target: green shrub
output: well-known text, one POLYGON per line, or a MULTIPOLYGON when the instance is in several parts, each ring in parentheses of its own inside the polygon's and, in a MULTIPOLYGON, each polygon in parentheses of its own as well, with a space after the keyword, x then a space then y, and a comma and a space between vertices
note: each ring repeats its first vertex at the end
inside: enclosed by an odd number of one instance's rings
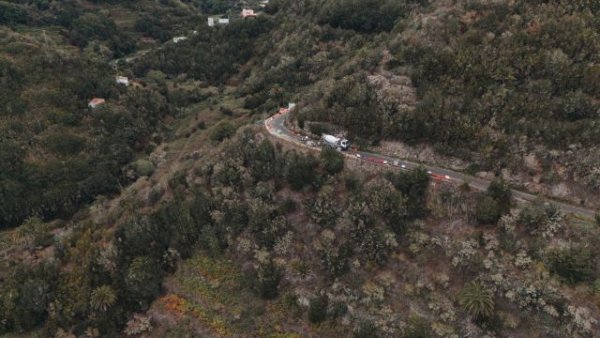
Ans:
POLYGON ((284 199, 280 205, 280 207, 281 213, 285 215, 286 214, 296 211, 297 207, 296 202, 292 199, 288 197, 284 199))
POLYGON ((353 174, 349 173, 344 178, 344 183, 347 190, 354 192, 358 191, 360 187, 360 179, 353 174))
POLYGON ((504 179, 500 178, 495 178, 488 187, 486 191, 487 195, 488 195, 497 201, 499 209, 500 214, 504 214, 508 212, 512 204, 512 192, 510 187, 504 179))
POLYGON ((537 232, 543 223, 546 219, 546 212, 539 207, 535 206, 529 206, 520 211, 518 222, 522 225, 531 233, 537 232))
POLYGON ((331 175, 334 175, 342 171, 344 167, 344 156, 339 152, 329 147, 323 147, 320 154, 321 161, 325 170, 331 175))
POLYGON ((265 299, 273 299, 277 297, 278 293, 278 289, 279 283, 282 277, 282 272, 280 268, 276 266, 272 260, 267 263, 262 265, 259 269, 257 276, 257 288, 261 297, 265 299))
POLYGON ((479 224, 495 224, 500 218, 502 216, 499 204, 495 199, 490 196, 486 195, 480 195, 478 198, 475 210, 475 218, 479 224))
POLYGON ((421 317, 413 316, 409 318, 408 324, 406 328, 404 333, 403 338, 428 338, 432 336, 432 332, 430 323, 425 319, 421 317))
POLYGON ((594 263, 591 251, 587 248, 579 246, 574 246, 563 249, 558 249, 549 253, 549 263, 550 271, 559 276, 568 283, 576 283, 589 280, 594 276, 594 263))
POLYGON ((592 286, 592 290, 595 295, 600 295, 600 278, 595 280, 592 286))
POLYGON ((0 25, 6 25, 10 26, 18 24, 24 24, 27 22, 29 15, 26 9, 20 5, 8 3, 9 2, 2 2, 0 5, 0 25))
POLYGON ((387 172, 385 176, 406 199, 407 216, 410 220, 424 215, 426 211, 427 190, 429 186, 430 178, 425 168, 420 167, 416 169, 406 172, 399 172, 395 173, 391 172, 387 172))
POLYGON ((308 318, 311 323, 316 324, 320 323, 326 320, 327 318, 329 300, 326 295, 321 295, 323 296, 318 296, 310 300, 310 304, 308 312, 308 318))
POLYGON ((377 329, 373 322, 369 321, 364 321, 359 324, 359 325, 357 329, 355 330, 354 335, 355 338, 375 338, 379 337, 379 334, 377 329))
POLYGON ((222 121, 215 126, 210 136, 211 140, 220 142, 227 138, 233 136, 236 130, 234 126, 230 123, 226 121, 222 121))
POLYGON ((317 165, 316 159, 311 155, 305 156, 303 155, 293 154, 288 161, 287 166, 287 179, 290 185, 293 190, 299 190, 308 185, 312 184, 316 180, 316 176, 315 169, 317 165))
POLYGON ((330 314, 332 318, 338 318, 343 316, 347 313, 348 309, 348 307, 345 303, 341 302, 335 302, 331 307, 331 309, 330 314))
MULTIPOLYGON (((330 133, 329 128, 328 128, 324 125, 320 123, 312 123, 309 125, 309 129, 312 134, 317 135, 320 137, 323 134, 330 133)), ((299 115, 299 119, 303 119, 301 120, 304 121, 304 118, 300 116, 299 115)))
POLYGON ((147 177, 151 176, 155 169, 155 166, 151 161, 143 159, 140 159, 133 163, 133 166, 135 170, 135 171, 138 176, 147 176, 147 177))
POLYGON ((46 146, 54 153, 62 155, 73 155, 78 153, 84 149, 86 143, 85 139, 79 136, 67 133, 58 133, 49 135, 46 139, 46 146))
POLYGON ((373 33, 392 30, 395 22, 402 14, 404 9, 400 2, 380 0, 350 0, 348 1, 331 1, 325 3, 318 18, 321 24, 327 23, 333 27, 353 30, 362 33, 373 33))

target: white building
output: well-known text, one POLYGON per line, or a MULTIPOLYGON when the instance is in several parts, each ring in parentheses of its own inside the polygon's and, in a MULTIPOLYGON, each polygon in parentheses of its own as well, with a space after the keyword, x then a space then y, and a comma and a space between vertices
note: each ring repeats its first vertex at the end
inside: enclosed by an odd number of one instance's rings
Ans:
POLYGON ((179 37, 175 37, 172 39, 173 43, 177 43, 181 41, 187 40, 187 37, 183 36, 177 36, 179 37))
POLYGON ((116 82, 117 84, 121 84, 127 86, 129 86, 129 79, 127 77, 121 76, 116 76, 116 82))
POLYGON ((217 17, 210 17, 206 20, 208 20, 208 25, 209 27, 213 27, 217 25, 228 25, 230 22, 229 18, 217 17))

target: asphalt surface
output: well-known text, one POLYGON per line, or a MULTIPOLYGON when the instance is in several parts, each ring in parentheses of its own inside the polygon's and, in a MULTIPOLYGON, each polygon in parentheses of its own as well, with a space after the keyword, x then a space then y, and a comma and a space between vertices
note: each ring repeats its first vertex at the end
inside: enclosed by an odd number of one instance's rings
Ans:
MULTIPOLYGON (((487 189, 490 181, 447 169, 429 165, 369 152, 350 150, 342 153, 346 156, 365 161, 402 170, 411 170, 420 166, 424 167, 428 172, 434 181, 458 184, 466 182, 474 189, 483 190, 487 189)), ((290 130, 284 124, 287 113, 280 112, 264 121, 267 131, 275 137, 285 140, 298 146, 315 150, 320 151, 319 144, 310 141, 305 137, 290 130)), ((589 217, 595 217, 596 211, 594 210, 544 198, 566 213, 571 213, 589 217)), ((513 196, 516 200, 528 202, 538 199, 540 196, 518 190, 512 189, 513 196)))

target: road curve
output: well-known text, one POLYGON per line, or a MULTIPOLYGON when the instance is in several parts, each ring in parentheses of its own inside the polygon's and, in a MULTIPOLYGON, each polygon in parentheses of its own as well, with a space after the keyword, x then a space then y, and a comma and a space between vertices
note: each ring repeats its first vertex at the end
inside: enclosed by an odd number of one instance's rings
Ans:
MULTIPOLYGON (((458 184, 466 182, 473 188, 480 190, 486 190, 490 181, 447 169, 405 160, 379 154, 362 151, 350 151, 344 153, 345 156, 352 157, 359 160, 399 169, 410 170, 420 166, 425 168, 434 180, 458 184)), ((272 135, 277 138, 285 140, 298 146, 315 150, 320 152, 320 147, 312 145, 306 144, 302 136, 288 129, 284 124, 287 113, 287 109, 283 109, 276 114, 264 121, 266 130, 272 135)), ((594 217, 597 211, 580 207, 562 202, 551 200, 551 203, 566 213, 571 213, 589 217, 594 217)), ((516 200, 523 201, 533 201, 540 197, 540 196, 518 190, 512 189, 513 196, 516 200)))

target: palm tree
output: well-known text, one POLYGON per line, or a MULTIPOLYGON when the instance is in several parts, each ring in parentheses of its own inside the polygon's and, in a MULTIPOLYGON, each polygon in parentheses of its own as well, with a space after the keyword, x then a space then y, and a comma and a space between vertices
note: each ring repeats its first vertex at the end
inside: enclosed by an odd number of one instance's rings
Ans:
POLYGON ((28 250, 32 250, 35 243, 35 239, 46 231, 46 226, 39 218, 33 217, 28 219, 12 233, 11 238, 12 242, 16 245, 22 246, 28 249, 28 250))
POLYGON ((90 304, 93 309, 102 312, 108 311, 106 310, 116 303, 116 296, 114 292, 110 286, 104 285, 93 290, 91 295, 90 304))
POLYGON ((460 294, 459 302, 463 309, 473 316, 478 317, 488 317, 493 313, 494 307, 494 302, 493 293, 478 282, 471 282, 464 287, 460 294))

